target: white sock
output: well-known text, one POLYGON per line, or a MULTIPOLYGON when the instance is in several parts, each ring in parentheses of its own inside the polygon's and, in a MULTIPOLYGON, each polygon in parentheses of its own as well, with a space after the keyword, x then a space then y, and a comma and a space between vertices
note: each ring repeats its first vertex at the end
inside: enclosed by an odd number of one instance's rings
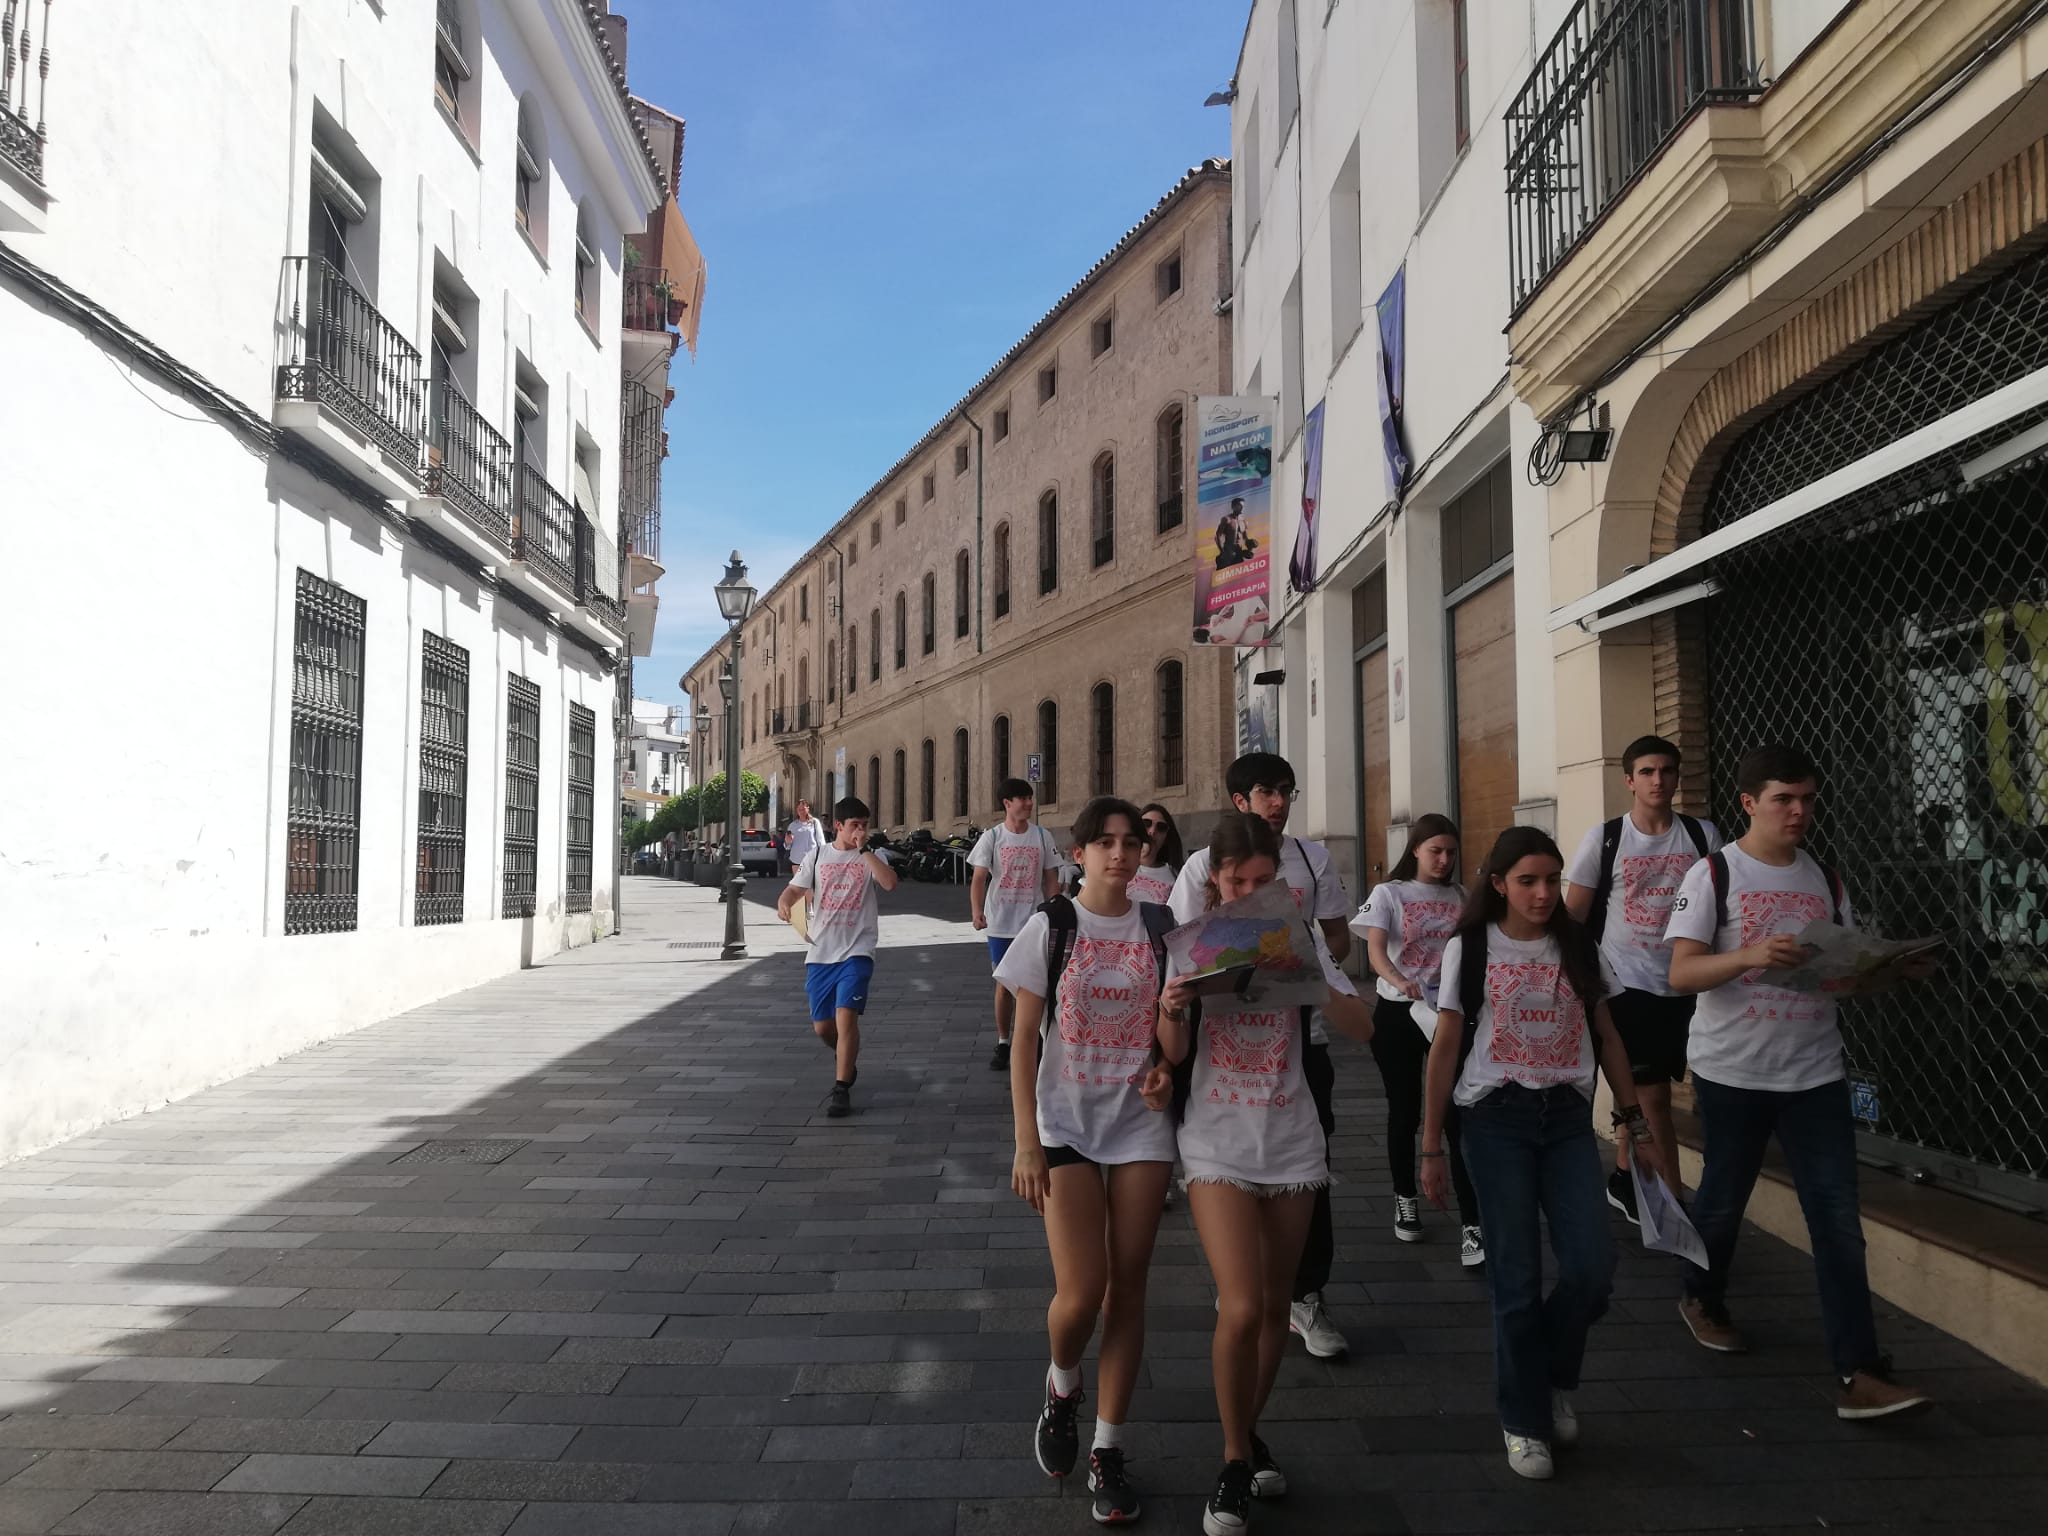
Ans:
POLYGON ((1059 1367, 1055 1360, 1050 1367, 1048 1377, 1048 1385, 1051 1391, 1061 1397, 1070 1397, 1082 1387, 1082 1374, 1079 1366, 1069 1369, 1059 1367))
POLYGON ((1095 1429, 1093 1443, 1093 1448, 1120 1448, 1123 1425, 1110 1422, 1098 1417, 1095 1422, 1095 1429))

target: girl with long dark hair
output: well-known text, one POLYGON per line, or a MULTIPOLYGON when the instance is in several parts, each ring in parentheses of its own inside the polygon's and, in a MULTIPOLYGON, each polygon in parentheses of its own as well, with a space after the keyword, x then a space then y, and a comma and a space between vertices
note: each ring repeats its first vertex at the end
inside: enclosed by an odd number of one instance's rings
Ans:
MULTIPOLYGON (((1247 1528, 1251 1499, 1284 1496, 1287 1481, 1257 1431, 1257 1420, 1271 1392, 1288 1333, 1294 1282, 1319 1193, 1331 1183, 1327 1141, 1304 1070, 1309 1009, 1264 1007, 1216 996, 1199 1005, 1189 983, 1170 979, 1160 1001, 1158 1036, 1163 1060, 1180 1065, 1183 1097, 1177 1138, 1190 1209, 1219 1293, 1211 1363, 1224 1440, 1225 1466, 1203 1514, 1206 1536, 1236 1536, 1247 1528)), ((1279 836, 1264 817, 1232 812, 1221 819, 1209 845, 1209 875, 1197 902, 1186 897, 1174 917, 1186 922, 1223 903, 1244 898, 1279 877, 1279 836)), ((1371 1015, 1312 927, 1301 924, 1320 959, 1330 997, 1319 1009, 1331 1026, 1355 1039, 1370 1038, 1371 1015)))
MULTIPOLYGON (((1386 1144, 1395 1205, 1394 1228, 1397 1239, 1410 1243, 1423 1239, 1414 1144, 1421 1129, 1425 1065, 1436 1024, 1438 979, 1444 946, 1458 925, 1466 895, 1456 879, 1460 849, 1459 829, 1448 817, 1430 812, 1410 825, 1406 847, 1385 881, 1372 890, 1350 927, 1365 940, 1377 993, 1371 1050, 1383 1081, 1388 1109, 1386 1144)), ((1453 1126, 1449 1142, 1451 1169, 1460 1213, 1460 1262, 1469 1269, 1485 1263, 1479 1210, 1453 1126)))
POLYGON ((1423 1135, 1422 1191, 1441 1209, 1449 1184, 1442 1141, 1454 1102, 1465 1161, 1485 1216, 1500 1420, 1511 1469, 1526 1478, 1548 1479, 1555 1472, 1551 1447, 1575 1444, 1580 1428, 1569 1394, 1577 1389, 1589 1328, 1606 1310, 1616 1260, 1606 1215, 1604 1165, 1592 1128, 1591 1109, 1596 1070, 1606 1075, 1617 1109, 1614 1120, 1628 1155, 1671 1182, 1648 1138, 1628 1059, 1603 1001, 1619 986, 1586 931, 1570 917, 1561 900, 1562 856, 1548 833, 1516 826, 1501 834, 1473 886, 1460 925, 1442 954, 1438 1026, 1430 1049, 1423 1135), (1557 1275, 1548 1297, 1543 1294, 1542 1227, 1547 1222, 1557 1275))
POLYGON ((1181 835, 1171 814, 1162 804, 1148 803, 1142 809, 1142 830, 1148 841, 1144 863, 1132 880, 1129 887, 1132 899, 1162 903, 1169 902, 1174 884, 1185 856, 1181 835))

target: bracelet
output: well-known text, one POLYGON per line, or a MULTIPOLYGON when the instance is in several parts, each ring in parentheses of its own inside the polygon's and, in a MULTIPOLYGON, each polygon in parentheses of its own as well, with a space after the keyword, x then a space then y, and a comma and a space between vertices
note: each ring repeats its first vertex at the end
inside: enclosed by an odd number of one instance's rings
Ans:
POLYGON ((1652 1135, 1646 1122, 1638 1120, 1629 1124, 1628 1129, 1631 1142, 1637 1145, 1649 1145, 1652 1141, 1652 1135))
POLYGON ((1625 1110, 1619 1109, 1612 1112, 1610 1118, 1612 1127, 1618 1129, 1625 1125, 1646 1124, 1644 1112, 1639 1104, 1629 1106, 1625 1110))

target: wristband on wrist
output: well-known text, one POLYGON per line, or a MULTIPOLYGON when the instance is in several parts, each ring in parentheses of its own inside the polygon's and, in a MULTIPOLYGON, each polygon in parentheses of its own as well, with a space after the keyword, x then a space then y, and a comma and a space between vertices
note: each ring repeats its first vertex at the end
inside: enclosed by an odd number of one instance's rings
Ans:
POLYGON ((1634 1104, 1622 1109, 1618 1109, 1612 1112, 1610 1117, 1612 1126, 1617 1129, 1625 1125, 1647 1124, 1640 1104, 1634 1104))

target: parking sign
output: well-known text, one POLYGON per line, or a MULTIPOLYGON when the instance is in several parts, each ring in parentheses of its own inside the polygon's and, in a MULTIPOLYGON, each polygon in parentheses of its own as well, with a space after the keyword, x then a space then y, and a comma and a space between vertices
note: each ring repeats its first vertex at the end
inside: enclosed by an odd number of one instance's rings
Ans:
POLYGON ((1043 757, 1041 753, 1033 752, 1027 754, 1025 759, 1026 779, 1035 785, 1043 782, 1043 757))

